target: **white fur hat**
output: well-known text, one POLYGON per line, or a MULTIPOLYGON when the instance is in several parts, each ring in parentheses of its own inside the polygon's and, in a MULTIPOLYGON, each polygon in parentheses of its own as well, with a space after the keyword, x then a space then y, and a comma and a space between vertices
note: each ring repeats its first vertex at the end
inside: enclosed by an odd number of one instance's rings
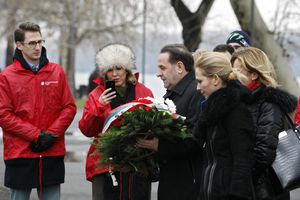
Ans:
POLYGON ((129 47, 122 44, 113 43, 115 44, 110 44, 106 46, 105 46, 96 53, 96 62, 97 66, 101 72, 105 72, 112 67, 116 66, 120 66, 130 71, 134 68, 135 64, 135 56, 133 52, 130 47, 129 47))

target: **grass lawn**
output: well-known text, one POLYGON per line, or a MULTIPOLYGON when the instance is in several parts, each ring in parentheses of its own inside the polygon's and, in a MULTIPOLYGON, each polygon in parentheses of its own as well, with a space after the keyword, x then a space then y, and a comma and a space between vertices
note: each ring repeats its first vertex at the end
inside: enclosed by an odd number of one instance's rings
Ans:
POLYGON ((85 105, 86 101, 86 98, 81 98, 83 99, 75 99, 75 103, 77 107, 77 109, 83 109, 85 105))

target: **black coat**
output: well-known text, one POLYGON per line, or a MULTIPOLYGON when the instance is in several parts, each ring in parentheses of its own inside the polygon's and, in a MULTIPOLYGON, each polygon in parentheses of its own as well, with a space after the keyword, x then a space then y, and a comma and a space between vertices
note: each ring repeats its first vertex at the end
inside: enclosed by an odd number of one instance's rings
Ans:
MULTIPOLYGON (((297 98, 285 91, 278 89, 269 87, 261 86, 252 92, 253 97, 253 101, 250 107, 251 112, 255 123, 256 141, 255 149, 255 165, 253 173, 253 177, 255 186, 259 189, 257 196, 264 196, 266 191, 263 191, 262 185, 268 184, 269 180, 265 179, 273 179, 274 175, 270 167, 275 158, 276 154, 276 150, 278 142, 278 135, 281 131, 285 129, 286 121, 284 113, 289 113, 293 112, 296 108, 297 104, 297 98)), ((277 193, 279 189, 274 187, 277 185, 272 182, 273 187, 269 192, 277 193)))
POLYGON ((236 81, 230 81, 225 88, 222 88, 213 93, 202 105, 202 110, 199 117, 198 126, 198 137, 203 145, 203 166, 201 180, 200 200, 228 200, 236 198, 239 199, 254 199, 254 191, 252 183, 251 173, 254 162, 254 156, 253 149, 255 141, 254 135, 253 122, 251 115, 246 104, 250 99, 251 95, 247 89, 236 81))
POLYGON ((296 108, 297 104, 297 98, 293 96, 285 91, 278 89, 262 86, 252 92, 253 97, 253 101, 251 106, 249 107, 256 125, 255 128, 256 136, 255 155, 256 165, 260 165, 264 168, 269 165, 271 165, 275 158, 276 154, 276 149, 278 142, 278 134, 284 129, 284 125, 285 117, 283 112, 289 113, 293 112, 296 108))
MULTIPOLYGON (((160 162, 160 168, 158 192, 158 200, 166 200, 170 199, 175 200, 194 200, 197 198, 200 185, 199 179, 200 177, 200 164, 199 157, 193 155, 200 149, 194 150, 197 148, 189 149, 190 145, 186 145, 185 141, 178 141, 178 143, 173 143, 160 139, 159 143, 158 152, 157 154, 160 162)), ((164 97, 173 100, 176 106, 177 113, 186 117, 186 120, 189 130, 193 129, 197 116, 197 107, 201 98, 201 94, 196 89, 197 85, 194 72, 190 72, 170 91, 168 91, 164 97)))

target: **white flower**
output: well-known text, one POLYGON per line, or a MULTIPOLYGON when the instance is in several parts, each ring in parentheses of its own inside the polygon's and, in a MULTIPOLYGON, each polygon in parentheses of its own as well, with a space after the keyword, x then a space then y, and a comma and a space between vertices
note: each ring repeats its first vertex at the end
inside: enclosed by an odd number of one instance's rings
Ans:
POLYGON ((150 97, 146 97, 144 98, 139 98, 142 99, 146 99, 151 101, 152 102, 153 102, 152 106, 156 107, 158 110, 167 111, 172 113, 176 113, 176 106, 173 101, 167 98, 168 99, 161 98, 163 97, 155 98, 150 97))
POLYGON ((155 107, 159 110, 167 110, 167 108, 165 104, 164 103, 164 99, 162 98, 155 98, 153 102, 154 106, 155 107))
POLYGON ((160 105, 164 105, 164 98, 160 97, 159 98, 155 98, 154 101, 155 104, 160 105))
POLYGON ((176 106, 173 101, 167 98, 166 100, 165 98, 165 102, 167 106, 169 111, 172 113, 176 113, 176 106))

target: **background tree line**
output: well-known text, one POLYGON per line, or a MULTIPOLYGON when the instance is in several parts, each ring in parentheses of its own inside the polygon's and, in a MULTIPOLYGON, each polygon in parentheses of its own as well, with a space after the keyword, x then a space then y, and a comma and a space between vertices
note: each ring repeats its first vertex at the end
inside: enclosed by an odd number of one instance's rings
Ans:
MULTIPOLYGON (((75 91, 75 79, 74 81, 76 48, 80 45, 99 47, 108 42, 114 41, 118 38, 125 43, 140 43, 136 45, 142 45, 142 39, 137 37, 141 32, 144 18, 147 28, 147 33, 155 34, 165 30, 167 26, 172 26, 175 20, 179 20, 182 26, 182 38, 185 45, 192 51, 196 50, 202 42, 202 30, 210 10, 215 0, 204 0, 200 1, 196 11, 192 12, 187 6, 192 2, 188 0, 153 1, 117 0, 53 0, 49 1, 31 0, 0 0, 0 5, 1 9, 0 16, 0 37, 6 39, 6 66, 12 62, 14 46, 13 33, 18 24, 24 21, 34 21, 42 26, 43 31, 47 31, 47 36, 55 36, 55 44, 58 48, 59 62, 65 69, 71 87, 73 92, 75 91), (178 19, 169 18, 171 12, 175 12, 178 19), (145 11, 144 2, 147 6, 145 11)), ((250 34, 253 46, 257 47, 265 51, 269 56, 274 64, 279 75, 279 83, 298 96, 300 93, 294 74, 289 66, 288 57, 289 56, 288 49, 292 49, 299 52, 299 44, 289 39, 292 34, 300 34, 300 31, 296 32, 292 27, 300 17, 300 3, 295 0, 285 0, 279 1, 274 16, 272 31, 265 23, 256 5, 254 0, 229 0, 233 10, 242 29, 250 34)))

